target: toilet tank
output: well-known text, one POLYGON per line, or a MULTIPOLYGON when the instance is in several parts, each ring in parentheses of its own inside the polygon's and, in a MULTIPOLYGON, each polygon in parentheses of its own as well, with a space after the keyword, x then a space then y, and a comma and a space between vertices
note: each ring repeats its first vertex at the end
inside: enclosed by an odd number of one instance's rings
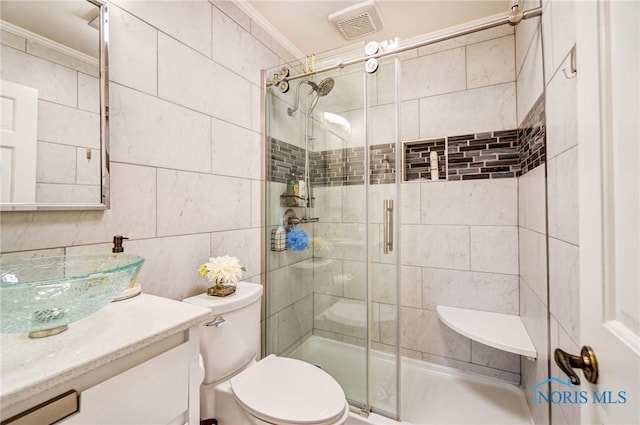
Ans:
POLYGON ((238 282, 235 294, 224 297, 209 296, 205 293, 182 300, 188 303, 212 309, 215 317, 206 323, 218 322, 207 327, 204 323, 200 328, 200 352, 203 358, 205 373, 204 384, 210 384, 232 376, 256 357, 260 351, 260 341, 261 337, 260 323, 261 298, 263 291, 262 285, 248 282, 238 282))

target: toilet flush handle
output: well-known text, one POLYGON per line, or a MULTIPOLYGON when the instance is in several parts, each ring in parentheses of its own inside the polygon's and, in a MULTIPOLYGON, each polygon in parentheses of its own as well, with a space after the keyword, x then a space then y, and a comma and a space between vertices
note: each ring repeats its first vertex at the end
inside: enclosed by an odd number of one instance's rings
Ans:
POLYGON ((225 319, 221 316, 216 316, 212 321, 205 323, 204 327, 205 326, 209 327, 210 326, 220 327, 225 323, 225 319))

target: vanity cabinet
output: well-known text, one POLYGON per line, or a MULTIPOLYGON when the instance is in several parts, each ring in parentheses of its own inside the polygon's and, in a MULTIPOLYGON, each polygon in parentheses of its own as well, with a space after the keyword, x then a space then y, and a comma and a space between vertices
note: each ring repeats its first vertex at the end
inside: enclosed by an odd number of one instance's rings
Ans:
POLYGON ((0 387, 1 421, 13 425, 58 423, 63 425, 163 424, 172 425, 199 424, 199 388, 203 376, 199 361, 199 325, 212 318, 211 310, 164 298, 143 294, 134 298, 112 304, 86 318, 71 324, 68 330, 59 335, 35 340, 22 335, 1 334, 0 346, 2 359, 0 387))

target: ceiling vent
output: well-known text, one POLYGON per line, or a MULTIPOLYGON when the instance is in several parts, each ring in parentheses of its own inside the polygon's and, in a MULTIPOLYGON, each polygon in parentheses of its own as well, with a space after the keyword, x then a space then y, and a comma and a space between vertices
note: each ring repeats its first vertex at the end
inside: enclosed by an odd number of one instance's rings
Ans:
POLYGON ((373 0, 367 0, 334 13, 328 16, 329 21, 333 23, 340 32, 347 40, 351 40, 373 33, 382 29, 383 25, 380 14, 373 0))

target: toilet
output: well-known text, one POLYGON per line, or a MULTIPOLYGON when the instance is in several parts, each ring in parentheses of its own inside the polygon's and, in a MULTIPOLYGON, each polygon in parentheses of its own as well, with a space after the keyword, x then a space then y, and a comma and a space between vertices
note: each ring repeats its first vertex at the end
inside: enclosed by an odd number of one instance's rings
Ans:
POLYGON ((235 294, 225 297, 210 296, 205 293, 182 300, 188 303, 212 309, 215 317, 200 327, 200 351, 203 361, 205 376, 200 388, 200 419, 217 419, 219 425, 259 424, 264 425, 339 425, 346 422, 349 412, 349 406, 343 390, 334 378, 319 368, 300 360, 270 355, 261 360, 256 360, 260 352, 260 317, 262 285, 245 282, 238 282, 235 294))

